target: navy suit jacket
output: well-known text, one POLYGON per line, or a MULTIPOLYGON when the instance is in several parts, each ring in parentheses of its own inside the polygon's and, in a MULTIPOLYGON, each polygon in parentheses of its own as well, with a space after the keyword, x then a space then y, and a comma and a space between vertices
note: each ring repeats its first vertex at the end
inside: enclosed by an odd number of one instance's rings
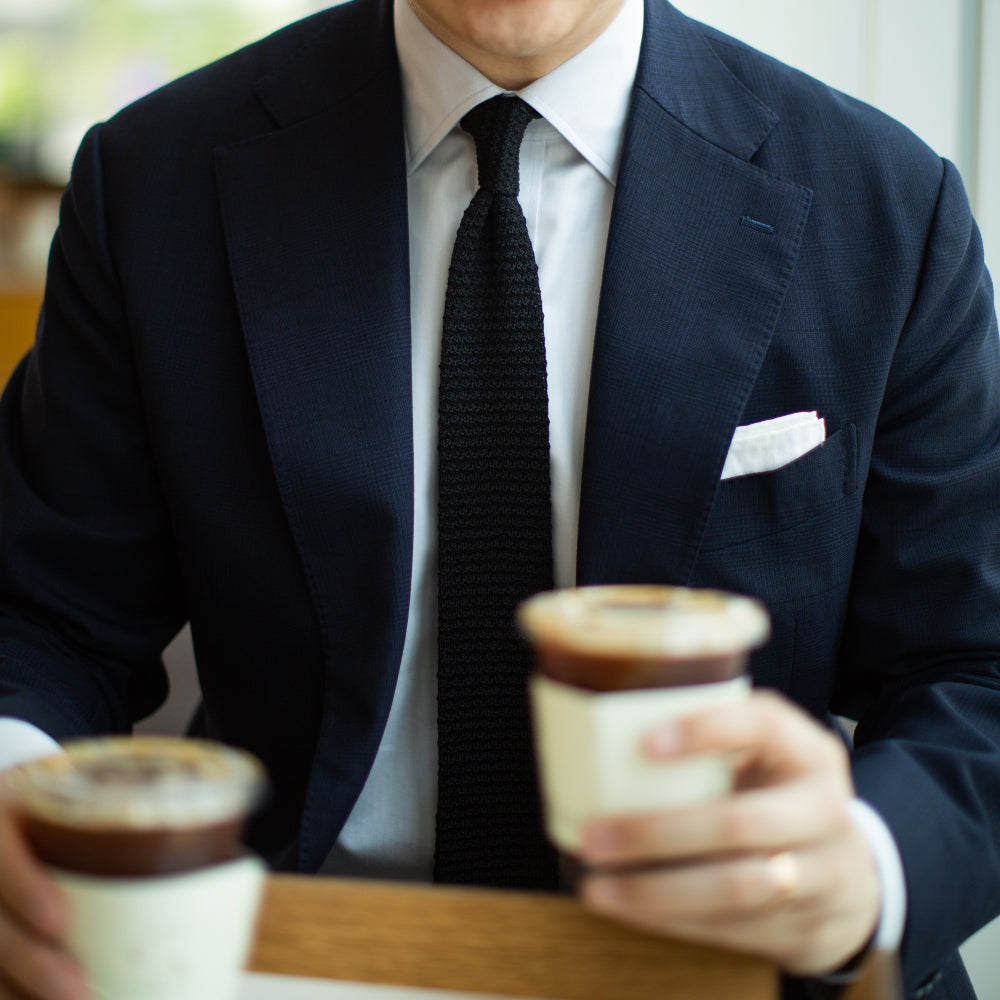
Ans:
MULTIPOLYGON (((161 648, 190 619, 204 697, 198 731, 252 748, 271 768, 275 795, 253 831, 254 843, 277 864, 318 867, 363 785, 386 720, 403 644, 410 583, 413 496, 406 187, 401 95, 388 2, 361 0, 314 16, 151 95, 85 137, 64 202, 35 349, 9 384, 0 413, 0 712, 26 718, 57 736, 126 729, 165 697, 161 648)), ((617 185, 596 336, 580 510, 579 582, 656 581, 727 588, 760 596, 773 613, 774 639, 752 662, 755 682, 783 690, 821 719, 832 711, 861 718, 853 767, 859 794, 874 803, 895 833, 906 869, 910 917, 902 956, 909 989, 950 965, 956 945, 1000 909, 1000 634, 1000 360, 992 295, 979 238, 955 170, 887 118, 680 14, 662 0, 647 0, 645 35, 617 185), (806 409, 826 418, 826 444, 781 470, 719 482, 735 426, 806 409)), ((939 977, 935 997, 970 996, 959 968, 939 977)))

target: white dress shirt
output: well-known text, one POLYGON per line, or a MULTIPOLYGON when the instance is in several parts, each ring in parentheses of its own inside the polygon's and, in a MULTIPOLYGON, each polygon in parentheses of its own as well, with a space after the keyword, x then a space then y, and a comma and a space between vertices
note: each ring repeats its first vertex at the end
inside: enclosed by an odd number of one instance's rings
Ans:
MULTIPOLYGON (((475 148, 458 121, 473 106, 503 91, 435 37, 403 0, 395 0, 395 32, 402 72, 407 155, 411 294, 414 468, 413 572, 406 638, 396 690, 386 730, 366 784, 322 870, 330 874, 429 879, 433 865, 437 772, 436 717, 436 457, 438 366, 448 264, 461 217, 477 187, 475 148)), ((547 359, 556 585, 574 584, 583 443, 591 362, 607 235, 627 113, 639 55, 643 22, 643 0, 626 0, 617 18, 593 44, 518 94, 543 117, 529 124, 520 152, 520 199, 538 264, 547 359)), ((881 818, 866 804, 855 800, 854 813, 877 858, 883 889, 883 915, 877 943, 893 948, 901 940, 905 911, 905 886, 897 848, 881 818)), ((0 767, 49 751, 57 744, 25 722, 0 719, 0 767)))

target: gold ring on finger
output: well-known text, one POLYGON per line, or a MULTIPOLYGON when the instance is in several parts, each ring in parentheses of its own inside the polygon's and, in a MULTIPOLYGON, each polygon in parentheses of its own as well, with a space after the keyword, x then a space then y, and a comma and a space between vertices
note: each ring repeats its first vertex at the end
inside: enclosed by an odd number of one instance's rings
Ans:
POLYGON ((783 851, 770 856, 767 860, 768 875, 775 892, 775 898, 777 902, 784 902, 796 895, 801 883, 801 874, 799 860, 792 851, 783 851))

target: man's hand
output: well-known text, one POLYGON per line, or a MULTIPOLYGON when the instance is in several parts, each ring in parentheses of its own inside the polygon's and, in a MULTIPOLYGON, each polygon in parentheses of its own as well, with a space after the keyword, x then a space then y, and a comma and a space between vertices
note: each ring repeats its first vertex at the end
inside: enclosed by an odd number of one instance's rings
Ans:
POLYGON ((732 754, 736 763, 735 793, 715 800, 653 814, 606 818, 591 823, 585 832, 581 861, 588 866, 605 870, 588 875, 581 883, 582 900, 593 911, 665 936, 762 955, 792 974, 814 976, 834 972, 863 948, 873 934, 880 914, 880 890, 875 862, 865 837, 849 815, 853 789, 846 751, 840 740, 782 697, 768 692, 754 692, 747 701, 702 712, 660 727, 646 736, 642 747, 650 757, 666 762, 691 753, 714 751, 732 754))
POLYGON ((60 949, 59 942, 65 932, 68 916, 64 902, 57 888, 46 876, 28 849, 16 819, 8 807, 0 801, 0 1000, 80 1000, 87 995, 85 980, 77 964, 60 949))

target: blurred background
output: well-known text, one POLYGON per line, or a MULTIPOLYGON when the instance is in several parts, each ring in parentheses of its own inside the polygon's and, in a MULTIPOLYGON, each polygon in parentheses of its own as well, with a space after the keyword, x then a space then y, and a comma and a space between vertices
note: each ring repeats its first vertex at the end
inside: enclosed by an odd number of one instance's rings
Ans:
POLYGON ((182 73, 324 5, 310 0, 0 0, 0 163, 9 176, 60 184, 65 180, 71 158, 85 127, 182 73))
MULTIPOLYGON (((0 384, 31 342, 60 194, 76 147, 87 127, 166 81, 329 4, 316 0, 0 0, 0 384)), ((996 275, 1000 269, 1000 0, 675 0, 684 12, 720 28, 897 117, 960 169, 984 236, 987 260, 996 275)), ((142 726, 149 731, 181 731, 198 697, 189 637, 185 629, 166 653, 173 689, 168 705, 142 726)), ((977 935, 963 950, 981 998, 1000 997, 1000 923, 977 935)))
POLYGON ((76 147, 88 126, 169 80, 323 6, 316 0, 0 0, 0 284, 30 286, 38 283, 54 225, 54 196, 65 183, 76 147))

